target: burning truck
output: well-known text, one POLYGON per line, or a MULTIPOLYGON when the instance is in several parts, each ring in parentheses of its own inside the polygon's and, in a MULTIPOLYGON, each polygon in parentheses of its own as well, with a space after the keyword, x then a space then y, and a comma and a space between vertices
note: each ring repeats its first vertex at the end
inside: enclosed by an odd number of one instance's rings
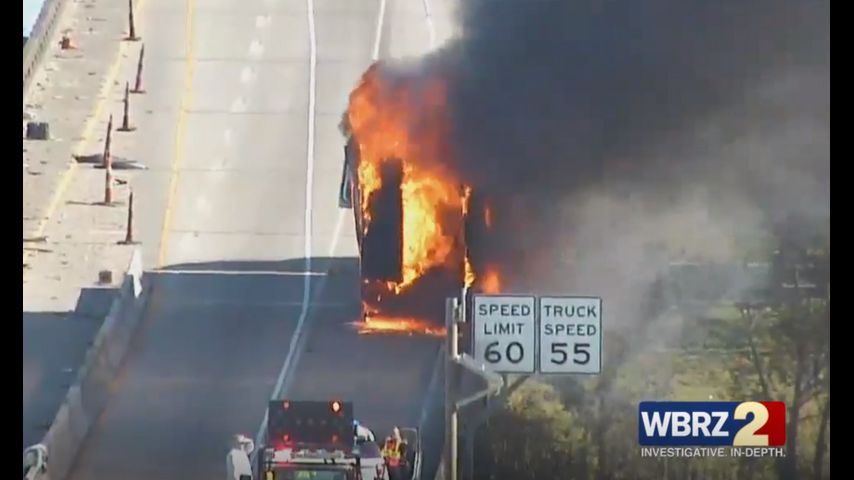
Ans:
POLYGON ((448 157, 453 154, 448 142, 448 122, 445 116, 443 84, 441 79, 423 80, 416 86, 383 74, 376 63, 364 75, 360 83, 351 94, 349 107, 342 121, 342 130, 345 134, 344 165, 339 194, 339 206, 353 210, 360 256, 360 280, 364 322, 359 326, 364 333, 387 331, 430 334, 443 334, 444 298, 455 295, 465 285, 484 292, 497 292, 501 290, 500 273, 490 261, 497 253, 489 251, 489 240, 494 224, 492 205, 498 200, 465 184, 449 166, 448 157))

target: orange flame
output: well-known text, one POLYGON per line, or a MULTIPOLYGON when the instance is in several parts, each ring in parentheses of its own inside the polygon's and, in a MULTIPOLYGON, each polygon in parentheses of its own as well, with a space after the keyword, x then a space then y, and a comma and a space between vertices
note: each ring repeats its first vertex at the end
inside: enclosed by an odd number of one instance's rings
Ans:
POLYGON ((431 268, 445 264, 453 252, 455 232, 445 232, 439 219, 445 210, 460 211, 462 199, 455 180, 439 167, 441 159, 448 155, 444 81, 438 78, 431 78, 416 86, 392 81, 383 77, 377 64, 373 64, 364 75, 360 84, 351 94, 348 115, 349 126, 358 144, 359 152, 358 180, 360 185, 363 225, 366 233, 370 227, 371 216, 368 208, 370 196, 382 186, 378 168, 382 162, 391 158, 403 159, 403 181, 401 186, 403 203, 403 280, 393 289, 397 294, 431 268))
MULTIPOLYGON (((464 285, 467 287, 471 287, 475 280, 475 274, 468 255, 466 255, 464 259, 464 285)), ((468 215, 470 209, 471 191, 471 186, 465 186, 464 192, 464 196, 462 204, 462 212, 463 216, 468 215)))
POLYGON ((391 317, 376 315, 378 316, 367 316, 363 322, 356 322, 354 325, 360 335, 383 334, 406 334, 411 335, 415 334, 441 337, 445 336, 445 327, 438 327, 431 322, 409 317, 391 317))
POLYGON ((486 272, 483 277, 481 284, 481 288, 485 293, 492 294, 496 294, 501 292, 501 283, 499 273, 494 269, 489 268, 486 272))
POLYGON ((466 255, 464 266, 464 285, 467 287, 471 287, 474 283, 475 279, 475 275, 470 261, 466 255))
POLYGON ((491 209, 487 204, 484 209, 484 221, 487 228, 491 228, 492 226, 492 213, 491 209))
MULTIPOLYGON (((391 295, 400 295, 427 272, 437 267, 455 269, 463 261, 465 286, 473 286, 477 278, 470 260, 461 249, 460 236, 463 218, 469 214, 471 188, 467 185, 461 192, 459 179, 442 166, 450 164, 449 125, 446 104, 446 84, 440 76, 415 79, 402 79, 384 75, 378 64, 373 64, 364 74, 360 83, 351 94, 347 115, 347 125, 358 147, 357 179, 359 186, 363 234, 367 234, 371 226, 370 197, 382 187, 381 166, 388 159, 401 159, 403 168, 401 191, 403 212, 402 227, 403 242, 402 281, 376 284, 377 299, 372 298, 364 305, 365 319, 356 325, 360 334, 414 334, 442 336, 445 330, 420 318, 383 314, 381 305, 391 295)), ((498 293, 501 286, 497 271, 487 270, 479 283, 486 293, 498 293)), ((483 214, 488 228, 492 223, 492 213, 487 206, 483 214)))
POLYGON ((470 209, 471 191, 471 186, 465 185, 463 192, 463 196, 461 204, 462 212, 463 216, 467 215, 470 209))

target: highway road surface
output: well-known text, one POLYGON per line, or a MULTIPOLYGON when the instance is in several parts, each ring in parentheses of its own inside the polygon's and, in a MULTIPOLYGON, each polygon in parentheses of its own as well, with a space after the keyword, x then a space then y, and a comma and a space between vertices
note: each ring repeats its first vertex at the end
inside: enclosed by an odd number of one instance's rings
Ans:
POLYGON ((139 20, 146 43, 146 90, 136 109, 140 131, 127 149, 151 168, 136 180, 140 232, 149 264, 161 268, 151 274, 153 288, 143 324, 107 407, 84 445, 71 477, 79 480, 222 478, 230 435, 240 432, 255 435, 262 423, 265 406, 271 395, 295 398, 340 398, 354 400, 357 416, 383 434, 394 424, 411 425, 419 420, 439 341, 420 337, 359 337, 348 326, 359 314, 352 212, 336 208, 344 143, 337 129, 350 90, 374 57, 421 54, 450 33, 449 3, 429 0, 144 0, 139 20))

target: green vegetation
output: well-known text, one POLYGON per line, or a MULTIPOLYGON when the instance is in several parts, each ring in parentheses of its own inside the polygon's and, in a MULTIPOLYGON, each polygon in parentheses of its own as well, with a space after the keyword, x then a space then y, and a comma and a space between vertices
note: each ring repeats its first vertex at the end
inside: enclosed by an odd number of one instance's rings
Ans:
MULTIPOLYGON (((606 335, 605 370, 597 377, 529 379, 478 432, 475 451, 476 479, 582 479, 754 479, 758 480, 829 479, 829 268, 811 270, 813 283, 828 285, 825 290, 784 289, 764 304, 718 305, 701 315, 675 317, 667 320, 668 329, 676 325, 677 339, 672 346, 650 347, 660 331, 643 324, 634 331, 606 335), (641 400, 785 400, 787 407, 787 442, 785 458, 642 458, 637 439, 637 405, 641 400)), ((804 264, 829 263, 829 246, 819 249, 800 250, 802 255, 777 274, 785 277, 780 283, 790 283, 785 275, 804 264)), ((661 323, 662 314, 651 309, 650 317, 661 323)))

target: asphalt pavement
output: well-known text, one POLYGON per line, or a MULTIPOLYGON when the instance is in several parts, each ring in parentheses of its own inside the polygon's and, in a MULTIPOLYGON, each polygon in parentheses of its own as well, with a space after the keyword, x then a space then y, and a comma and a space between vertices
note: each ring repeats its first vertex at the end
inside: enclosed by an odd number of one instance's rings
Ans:
POLYGON ((151 273, 153 288, 143 324, 106 408, 86 441, 72 479, 184 479, 222 476, 229 435, 240 432, 254 435, 261 423, 267 400, 282 386, 291 398, 340 398, 354 400, 357 415, 382 433, 393 425, 417 423, 439 341, 420 337, 366 337, 356 335, 349 323, 358 320, 358 284, 351 212, 336 208, 344 143, 337 128, 350 91, 374 55, 419 54, 431 47, 422 0, 389 0, 383 8, 380 0, 188 0, 148 0, 139 20, 146 33, 146 90, 136 108, 141 134, 125 144, 126 151, 148 164, 150 170, 133 185, 141 203, 138 226, 149 266, 161 268, 151 273), (295 337, 288 375, 280 376, 295 337))

